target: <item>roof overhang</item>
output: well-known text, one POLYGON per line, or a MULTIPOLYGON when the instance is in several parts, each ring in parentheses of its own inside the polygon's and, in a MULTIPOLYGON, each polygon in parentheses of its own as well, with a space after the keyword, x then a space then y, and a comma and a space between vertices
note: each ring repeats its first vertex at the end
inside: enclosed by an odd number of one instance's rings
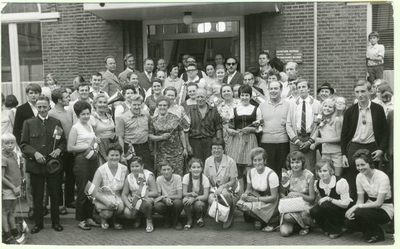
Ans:
POLYGON ((182 3, 172 2, 170 3, 163 2, 159 3, 84 3, 84 10, 89 12, 105 20, 137 20, 141 21, 169 19, 182 19, 184 12, 192 12, 193 18, 202 18, 224 16, 241 16, 251 14, 266 12, 279 12, 283 3, 273 2, 222 2, 216 3, 196 2, 182 3))

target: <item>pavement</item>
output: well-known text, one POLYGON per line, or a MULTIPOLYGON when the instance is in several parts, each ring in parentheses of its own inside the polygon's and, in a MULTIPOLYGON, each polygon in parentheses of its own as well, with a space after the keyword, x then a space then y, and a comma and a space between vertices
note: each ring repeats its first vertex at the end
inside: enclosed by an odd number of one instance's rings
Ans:
MULTIPOLYGON (((60 217, 61 219, 60 223, 64 227, 64 231, 58 232, 51 228, 51 224, 50 213, 44 219, 44 224, 45 228, 37 234, 28 234, 27 245, 33 245, 96 246, 100 245, 161 246, 172 245, 193 246, 228 246, 232 245, 265 246, 319 246, 373 246, 374 249, 378 246, 394 246, 394 238, 392 234, 385 234, 385 241, 372 244, 365 243, 361 233, 343 234, 339 239, 330 239, 322 234, 322 230, 318 228, 313 229, 307 236, 301 236, 295 233, 289 237, 283 238, 279 232, 266 233, 259 230, 255 230, 253 223, 246 223, 243 219, 243 214, 239 211, 235 211, 234 223, 232 227, 226 230, 222 228, 222 224, 217 223, 207 215, 204 219, 206 225, 201 228, 195 227, 187 231, 178 231, 172 228, 168 229, 163 228, 163 221, 161 217, 156 215, 153 222, 155 228, 152 233, 146 233, 144 225, 138 229, 133 228, 133 220, 124 220, 122 230, 115 230, 111 224, 109 230, 104 230, 99 227, 93 227, 88 231, 84 231, 78 228, 74 209, 67 208, 69 214, 60 217)), ((22 216, 30 228, 34 227, 33 220, 27 219, 28 205, 22 200, 22 216)), ((17 211, 16 216, 20 220, 21 214, 17 204, 17 211)), ((183 225, 186 220, 183 214, 181 218, 183 225)))

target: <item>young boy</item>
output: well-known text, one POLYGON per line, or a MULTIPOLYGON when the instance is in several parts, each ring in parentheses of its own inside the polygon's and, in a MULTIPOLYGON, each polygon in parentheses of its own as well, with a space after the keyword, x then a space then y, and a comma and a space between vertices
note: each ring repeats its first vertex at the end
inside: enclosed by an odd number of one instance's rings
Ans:
POLYGON ((374 31, 370 33, 368 37, 370 45, 368 45, 367 50, 366 56, 367 62, 367 70, 369 75, 368 80, 369 82, 373 83, 375 79, 382 79, 383 77, 383 68, 385 49, 383 45, 379 44, 378 45, 379 37, 379 33, 375 31, 374 31))
POLYGON ((4 235, 3 238, 3 242, 6 244, 18 244, 15 239, 18 237, 19 233, 17 229, 14 215, 17 199, 21 193, 21 174, 19 166, 17 160, 17 156, 14 150, 16 144, 16 140, 15 136, 10 133, 6 133, 2 135, 2 206, 3 204, 2 213, 2 227, 4 235))
POLYGON ((178 174, 173 174, 173 167, 167 162, 164 161, 160 163, 161 171, 162 175, 157 177, 156 183, 159 196, 155 201, 155 205, 154 207, 155 211, 164 217, 165 219, 164 227, 167 228, 171 227, 171 221, 176 230, 182 230, 182 225, 178 220, 181 213, 183 209, 182 194, 182 183, 181 178, 178 174))

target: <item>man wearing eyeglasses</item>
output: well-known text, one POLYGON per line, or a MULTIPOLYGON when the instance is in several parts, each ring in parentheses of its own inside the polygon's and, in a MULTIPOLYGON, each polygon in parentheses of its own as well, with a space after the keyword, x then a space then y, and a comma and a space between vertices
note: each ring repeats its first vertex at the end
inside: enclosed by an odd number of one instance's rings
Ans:
POLYGON ((196 59, 194 56, 191 55, 190 54, 186 60, 187 64, 185 66, 186 73, 185 71, 180 77, 184 82, 194 82, 193 79, 194 75, 192 73, 189 77, 190 70, 189 72, 189 67, 192 65, 194 65, 196 69, 196 74, 195 74, 198 78, 197 80, 199 81, 205 77, 207 75, 201 70, 197 70, 197 66, 196 59), (189 78, 192 78, 192 81, 189 81, 189 78))
POLYGON ((384 110, 382 106, 371 101, 369 91, 370 93, 370 84, 364 80, 359 80, 354 86, 354 90, 355 96, 358 102, 345 111, 341 135, 341 141, 342 159, 344 170, 344 177, 348 181, 350 189, 351 197, 353 200, 357 200, 356 183, 356 177, 359 172, 357 170, 354 161, 352 157, 355 152, 360 149, 367 149, 371 152, 375 167, 378 168, 384 150, 385 152, 389 143, 389 131, 384 110))
POLYGON ((238 84, 243 85, 243 74, 237 71, 237 62, 235 58, 231 57, 226 60, 225 66, 227 70, 228 74, 223 78, 223 83, 230 84, 228 85, 233 85, 238 84))

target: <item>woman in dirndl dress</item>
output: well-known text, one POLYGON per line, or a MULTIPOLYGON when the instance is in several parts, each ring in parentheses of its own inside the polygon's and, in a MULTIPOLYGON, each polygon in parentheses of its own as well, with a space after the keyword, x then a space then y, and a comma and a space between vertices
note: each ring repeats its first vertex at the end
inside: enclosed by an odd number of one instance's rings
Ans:
POLYGON ((276 173, 266 165, 267 161, 267 154, 263 148, 258 147, 251 150, 250 155, 253 167, 250 171, 247 172, 247 187, 245 192, 241 196, 241 200, 238 201, 237 206, 239 210, 255 219, 255 229, 269 232, 274 230, 274 229, 279 222, 279 217, 277 207, 279 196, 278 190, 279 186, 279 179, 276 173))

